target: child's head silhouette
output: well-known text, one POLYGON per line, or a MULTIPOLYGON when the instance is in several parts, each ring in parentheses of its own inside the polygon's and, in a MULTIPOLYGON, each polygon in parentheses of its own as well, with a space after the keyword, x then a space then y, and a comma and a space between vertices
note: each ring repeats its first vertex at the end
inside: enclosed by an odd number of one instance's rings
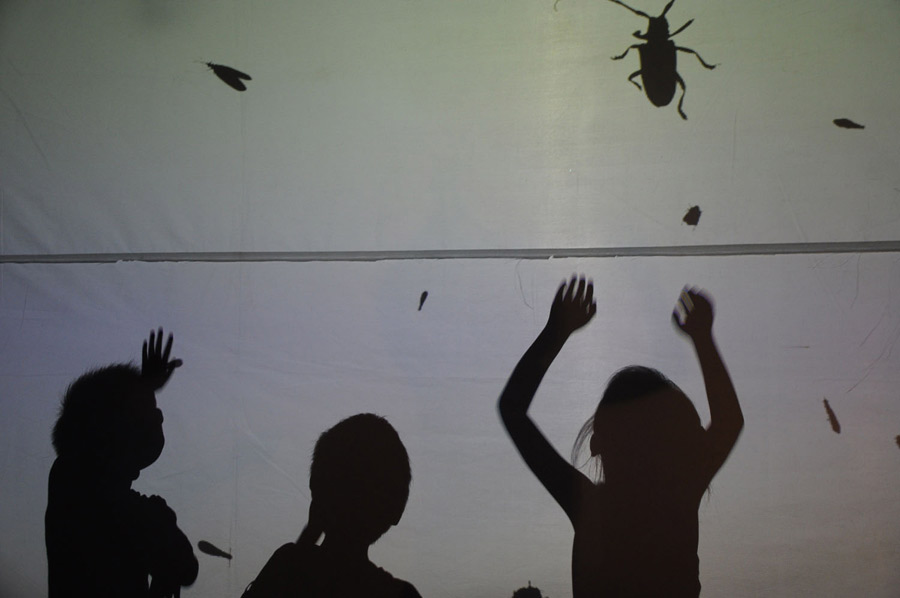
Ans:
POLYGON ((576 442, 575 453, 579 452, 589 436, 590 455, 599 458, 604 478, 608 481, 633 476, 649 479, 675 476, 680 468, 689 465, 695 457, 703 431, 699 417, 692 403, 680 388, 658 371, 644 366, 629 366, 617 372, 612 376, 593 416, 582 429, 576 442))
POLYGON ((348 539, 368 545, 373 543, 392 526, 399 522, 407 501, 411 479, 411 471, 407 452, 395 429, 382 417, 367 413, 355 415, 343 420, 322 434, 315 445, 310 474, 310 490, 319 522, 326 537, 348 539))
POLYGON ((53 428, 52 443, 59 457, 74 458, 99 471, 136 477, 139 471, 156 461, 163 449, 162 414, 157 407, 154 393, 142 379, 140 370, 132 364, 116 364, 86 372, 69 386, 63 399, 60 414, 53 428))

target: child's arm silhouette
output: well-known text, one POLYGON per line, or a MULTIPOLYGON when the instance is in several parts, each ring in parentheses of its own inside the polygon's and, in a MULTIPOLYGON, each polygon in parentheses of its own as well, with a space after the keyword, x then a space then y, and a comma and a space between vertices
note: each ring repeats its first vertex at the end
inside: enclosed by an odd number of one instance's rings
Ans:
POLYGON ((567 285, 565 281, 557 291, 547 324, 516 366, 500 397, 498 405, 502 420, 515 445, 528 466, 567 514, 574 524, 576 513, 576 497, 592 483, 587 478, 560 456, 526 413, 542 379, 551 364, 571 334, 588 323, 596 312, 596 304, 593 299, 593 284, 573 276, 567 285))
POLYGON ((198 574, 198 563, 189 540, 177 526, 176 515, 161 497, 155 495, 148 497, 139 496, 134 499, 138 502, 136 511, 143 527, 143 547, 146 552, 150 572, 152 579, 150 591, 150 597, 163 597, 178 596, 181 587, 193 584, 198 574))
POLYGON ((722 465, 731 451, 743 427, 744 421, 738 398, 727 370, 714 341, 712 333, 712 326, 714 317, 712 303, 706 294, 699 290, 686 288, 682 293, 672 315, 675 325, 692 340, 700 363, 709 404, 710 414, 710 423, 707 430, 707 460, 705 475, 705 483, 709 482, 722 465))

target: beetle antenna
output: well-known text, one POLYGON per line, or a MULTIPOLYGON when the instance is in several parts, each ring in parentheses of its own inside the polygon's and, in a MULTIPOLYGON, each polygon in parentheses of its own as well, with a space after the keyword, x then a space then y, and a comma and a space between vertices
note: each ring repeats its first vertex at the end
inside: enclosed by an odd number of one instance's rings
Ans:
POLYGON ((658 18, 663 18, 672 6, 674 4, 675 0, 670 0, 670 1, 666 6, 658 18))
POLYGON ((684 30, 690 25, 691 25, 694 19, 691 19, 673 33, 669 35, 670 38, 676 35, 684 30))
MULTIPOLYGON (((647 14, 642 11, 634 9, 626 4, 620 0, 609 0, 626 8, 632 12, 640 16, 650 19, 651 17, 647 14)), ((674 0, 671 1, 674 2, 674 0)))

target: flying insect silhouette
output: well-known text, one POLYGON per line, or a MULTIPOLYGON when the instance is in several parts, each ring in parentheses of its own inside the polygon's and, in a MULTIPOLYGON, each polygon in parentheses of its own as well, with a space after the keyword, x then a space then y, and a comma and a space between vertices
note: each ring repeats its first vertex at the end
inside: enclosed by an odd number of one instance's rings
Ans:
POLYGON ((838 434, 841 432, 841 428, 840 424, 837 419, 835 414, 830 405, 827 399, 823 399, 824 405, 828 419, 833 431, 838 434))
POLYGON ((843 118, 835 119, 834 118, 833 123, 837 126, 842 128, 851 129, 865 129, 864 125, 859 124, 849 119, 843 118))
POLYGON ((199 550, 204 553, 213 556, 224 558, 230 560, 232 559, 232 555, 215 546, 209 542, 204 540, 200 540, 197 545, 199 550))
POLYGON ((647 18, 649 22, 647 32, 634 31, 633 36, 647 43, 632 45, 621 54, 611 58, 617 61, 625 57, 631 49, 638 49, 641 68, 630 75, 627 79, 641 90, 641 85, 634 81, 635 76, 641 75, 645 93, 652 104, 659 107, 668 105, 674 96, 677 83, 682 89, 682 94, 677 107, 680 116, 687 121, 687 117, 682 108, 686 90, 685 83, 677 71, 676 51, 694 54, 705 68, 714 69, 716 65, 707 64, 695 50, 675 45, 670 39, 685 29, 694 21, 690 20, 673 33, 669 33, 668 23, 665 16, 676 0, 671 0, 658 17, 652 17, 642 11, 634 9, 620 0, 609 0, 626 8, 635 14, 647 18))
POLYGON ((218 78, 234 89, 240 91, 244 91, 247 89, 242 80, 249 81, 253 79, 248 75, 231 67, 209 62, 204 63, 216 74, 218 78))

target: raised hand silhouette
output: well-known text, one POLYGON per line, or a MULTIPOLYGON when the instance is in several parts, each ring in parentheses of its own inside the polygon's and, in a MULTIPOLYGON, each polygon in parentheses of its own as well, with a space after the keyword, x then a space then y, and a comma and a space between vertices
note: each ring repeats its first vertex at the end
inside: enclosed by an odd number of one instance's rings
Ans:
POLYGON ((165 386, 175 369, 184 364, 181 359, 169 359, 173 343, 173 336, 171 332, 163 349, 163 330, 161 326, 157 332, 151 331, 148 340, 144 341, 142 349, 142 359, 141 376, 151 390, 155 392, 165 386))

